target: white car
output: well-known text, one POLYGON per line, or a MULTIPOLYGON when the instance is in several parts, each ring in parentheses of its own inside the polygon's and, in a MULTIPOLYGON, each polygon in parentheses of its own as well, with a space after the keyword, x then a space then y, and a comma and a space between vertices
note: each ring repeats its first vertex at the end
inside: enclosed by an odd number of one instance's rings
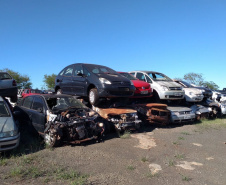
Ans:
POLYGON ((137 78, 146 82, 150 83, 152 90, 153 88, 153 92, 154 98, 156 99, 157 103, 159 99, 164 100, 179 100, 184 99, 185 92, 182 89, 181 85, 180 85, 165 75, 161 73, 152 71, 130 71, 132 72, 128 72, 133 75, 137 78))
POLYGON ((185 91, 185 100, 188 102, 199 102, 203 100, 204 96, 201 90, 200 90, 196 88, 195 88, 188 83, 184 81, 177 80, 173 80, 182 86, 184 91, 185 91))
POLYGON ((15 121, 13 117, 13 115, 9 106, 5 100, 0 96, 0 152, 8 150, 11 150, 15 148, 19 145, 20 138, 20 134, 18 128, 18 126, 15 121))

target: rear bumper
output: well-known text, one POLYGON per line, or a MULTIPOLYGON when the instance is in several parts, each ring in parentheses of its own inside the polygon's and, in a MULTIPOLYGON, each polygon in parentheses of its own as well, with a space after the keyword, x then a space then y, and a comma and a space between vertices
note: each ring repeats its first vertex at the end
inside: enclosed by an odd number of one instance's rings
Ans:
POLYGON ((0 138, 0 151, 4 151, 11 150, 17 147, 18 147, 20 139, 20 133, 17 135, 12 137, 4 138, 0 138))
POLYGON ((17 87, 14 87, 12 88, 0 89, 0 96, 7 97, 17 96, 17 90, 18 92, 17 87))

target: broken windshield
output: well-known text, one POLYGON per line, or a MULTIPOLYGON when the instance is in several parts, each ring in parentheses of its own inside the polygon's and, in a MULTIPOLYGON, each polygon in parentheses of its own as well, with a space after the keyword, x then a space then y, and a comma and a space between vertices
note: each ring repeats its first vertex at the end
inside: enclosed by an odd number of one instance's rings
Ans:
POLYGON ((59 110, 63 110, 71 108, 77 108, 75 109, 84 108, 88 108, 85 105, 80 102, 81 101, 73 97, 58 97, 56 98, 51 98, 47 100, 47 101, 49 108, 53 110, 54 111, 59 110))

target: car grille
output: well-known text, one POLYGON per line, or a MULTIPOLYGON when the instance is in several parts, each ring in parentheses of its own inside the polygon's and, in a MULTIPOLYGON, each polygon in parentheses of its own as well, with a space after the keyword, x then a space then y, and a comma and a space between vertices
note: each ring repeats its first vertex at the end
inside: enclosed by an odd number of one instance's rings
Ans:
POLYGON ((192 113, 189 111, 180 111, 179 114, 181 115, 188 114, 192 113))
POLYGON ((122 86, 130 86, 130 82, 124 81, 113 81, 112 83, 113 85, 122 86))
POLYGON ((179 96, 169 95, 169 98, 182 98, 183 96, 184 95, 179 96))
POLYGON ((170 90, 174 91, 178 90, 182 90, 181 87, 169 87, 170 90))

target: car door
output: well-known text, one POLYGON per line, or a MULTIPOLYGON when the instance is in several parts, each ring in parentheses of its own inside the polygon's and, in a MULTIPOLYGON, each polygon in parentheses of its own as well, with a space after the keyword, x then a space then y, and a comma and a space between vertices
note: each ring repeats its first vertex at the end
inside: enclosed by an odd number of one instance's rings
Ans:
POLYGON ((72 65, 68 66, 68 67, 64 69, 63 76, 62 74, 61 79, 57 79, 57 83, 58 82, 61 89, 64 94, 72 94, 72 79, 73 69, 73 65, 72 65))
POLYGON ((29 116, 31 116, 31 121, 35 129, 41 134, 45 133, 44 132, 46 120, 46 112, 47 106, 46 108, 45 102, 43 98, 44 97, 39 96, 35 96, 33 100, 33 102, 30 111, 29 116))
POLYGON ((86 78, 84 75, 84 71, 83 68, 81 64, 75 64, 74 67, 74 71, 72 77, 72 94, 75 95, 81 96, 85 95, 86 85, 87 87, 86 78))

